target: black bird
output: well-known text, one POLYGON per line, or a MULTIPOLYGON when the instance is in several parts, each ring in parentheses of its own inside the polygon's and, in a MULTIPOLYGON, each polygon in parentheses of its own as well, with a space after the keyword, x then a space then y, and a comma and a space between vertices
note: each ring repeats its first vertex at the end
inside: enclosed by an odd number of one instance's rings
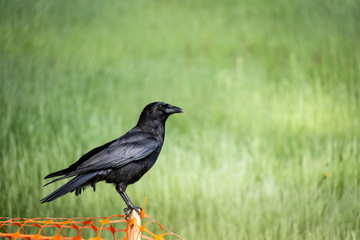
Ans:
POLYGON ((75 196, 79 195, 86 186, 91 185, 95 192, 95 184, 100 181, 104 181, 114 184, 117 191, 128 206, 124 210, 127 216, 134 209, 139 212, 139 207, 134 206, 125 191, 128 185, 136 182, 155 164, 163 145, 165 133, 165 123, 168 117, 175 113, 183 113, 182 109, 163 102, 154 102, 147 105, 143 110, 136 126, 120 137, 103 145, 93 149, 84 155, 76 162, 67 168, 47 175, 44 179, 62 176, 44 185, 45 186, 56 181, 71 177, 75 177, 74 178, 41 200, 41 203, 50 202, 70 192, 75 191, 75 196))

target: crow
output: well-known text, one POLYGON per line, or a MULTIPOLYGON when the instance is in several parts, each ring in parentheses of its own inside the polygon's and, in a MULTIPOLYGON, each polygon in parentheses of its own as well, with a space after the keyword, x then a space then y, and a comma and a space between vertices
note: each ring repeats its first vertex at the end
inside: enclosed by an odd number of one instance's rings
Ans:
POLYGON ((74 190, 77 197, 90 184, 95 192, 95 184, 100 181, 106 181, 106 183, 113 183, 117 191, 121 196, 125 202, 127 206, 124 211, 127 217, 133 209, 140 213, 141 208, 135 206, 125 192, 128 185, 136 182, 155 164, 163 145, 165 133, 165 122, 170 115, 184 112, 181 108, 162 102, 154 102, 145 106, 135 127, 134 127, 122 136, 101 146, 95 148, 85 154, 76 162, 71 165, 67 168, 47 175, 45 179, 56 177, 56 179, 44 185, 44 186, 66 178, 75 177, 40 201, 43 203, 50 202, 74 190))

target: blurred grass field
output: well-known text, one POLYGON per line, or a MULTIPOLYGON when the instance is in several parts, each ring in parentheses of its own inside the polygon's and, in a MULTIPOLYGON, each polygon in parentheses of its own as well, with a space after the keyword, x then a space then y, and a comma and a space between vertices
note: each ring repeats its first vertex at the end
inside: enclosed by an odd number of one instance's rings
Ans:
POLYGON ((157 163, 138 183, 129 187, 127 192, 134 203, 141 206, 147 195, 146 213, 186 239, 342 239, 360 239, 360 4, 357 0, 301 1, 264 0, 246 1, 152 1, 10 1, 0 0, 0 216, 15 217, 57 217, 102 216, 121 214, 125 204, 111 185, 99 183, 94 194, 90 188, 79 197, 69 194, 49 204, 40 205, 40 199, 65 182, 42 188, 44 175, 68 166, 90 149, 120 136, 135 124, 142 109, 148 102, 161 100, 183 108, 186 114, 173 116, 168 120, 165 144, 157 163))

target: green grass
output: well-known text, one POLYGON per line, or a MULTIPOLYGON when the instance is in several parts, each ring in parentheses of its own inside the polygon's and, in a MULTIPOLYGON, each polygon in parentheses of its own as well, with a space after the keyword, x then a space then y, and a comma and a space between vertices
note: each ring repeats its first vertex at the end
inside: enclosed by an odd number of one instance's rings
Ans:
POLYGON ((49 204, 40 205, 40 199, 64 182, 42 188, 44 175, 68 166, 90 149, 122 135, 135 124, 142 108, 151 101, 160 100, 182 107, 186 114, 173 116, 168 120, 165 145, 156 165, 136 184, 128 188, 128 193, 134 204, 141 205, 147 195, 146 212, 159 222, 187 239, 353 239, 360 238, 359 200, 360 196, 360 49, 358 42, 360 35, 360 2, 355 0, 299 1, 161 1, 40 1, 30 2, 1 0, 0 8, 0 216, 17 217, 48 216, 52 217, 101 216, 120 214, 125 205, 111 185, 99 183, 94 194, 90 188, 80 196, 68 195, 49 204))

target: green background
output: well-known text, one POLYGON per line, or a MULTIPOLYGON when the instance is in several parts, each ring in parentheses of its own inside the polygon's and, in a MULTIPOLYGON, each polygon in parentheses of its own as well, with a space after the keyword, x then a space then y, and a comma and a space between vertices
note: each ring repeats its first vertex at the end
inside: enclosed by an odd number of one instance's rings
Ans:
POLYGON ((69 194, 49 204, 40 204, 40 199, 65 182, 43 187, 45 175, 68 166, 90 149, 120 136, 134 126, 143 107, 150 102, 160 100, 183 108, 186 112, 168 118, 165 144, 157 163, 137 184, 128 187, 127 193, 136 205, 142 205, 147 195, 146 212, 157 221, 187 239, 360 239, 360 44, 360 2, 355 0, 273 1, 204 1, 171 0, 97 1, 11 1, 0 0, 0 217, 53 217, 104 216, 121 214, 125 204, 112 185, 99 183, 95 193, 89 188, 79 197, 69 194))

